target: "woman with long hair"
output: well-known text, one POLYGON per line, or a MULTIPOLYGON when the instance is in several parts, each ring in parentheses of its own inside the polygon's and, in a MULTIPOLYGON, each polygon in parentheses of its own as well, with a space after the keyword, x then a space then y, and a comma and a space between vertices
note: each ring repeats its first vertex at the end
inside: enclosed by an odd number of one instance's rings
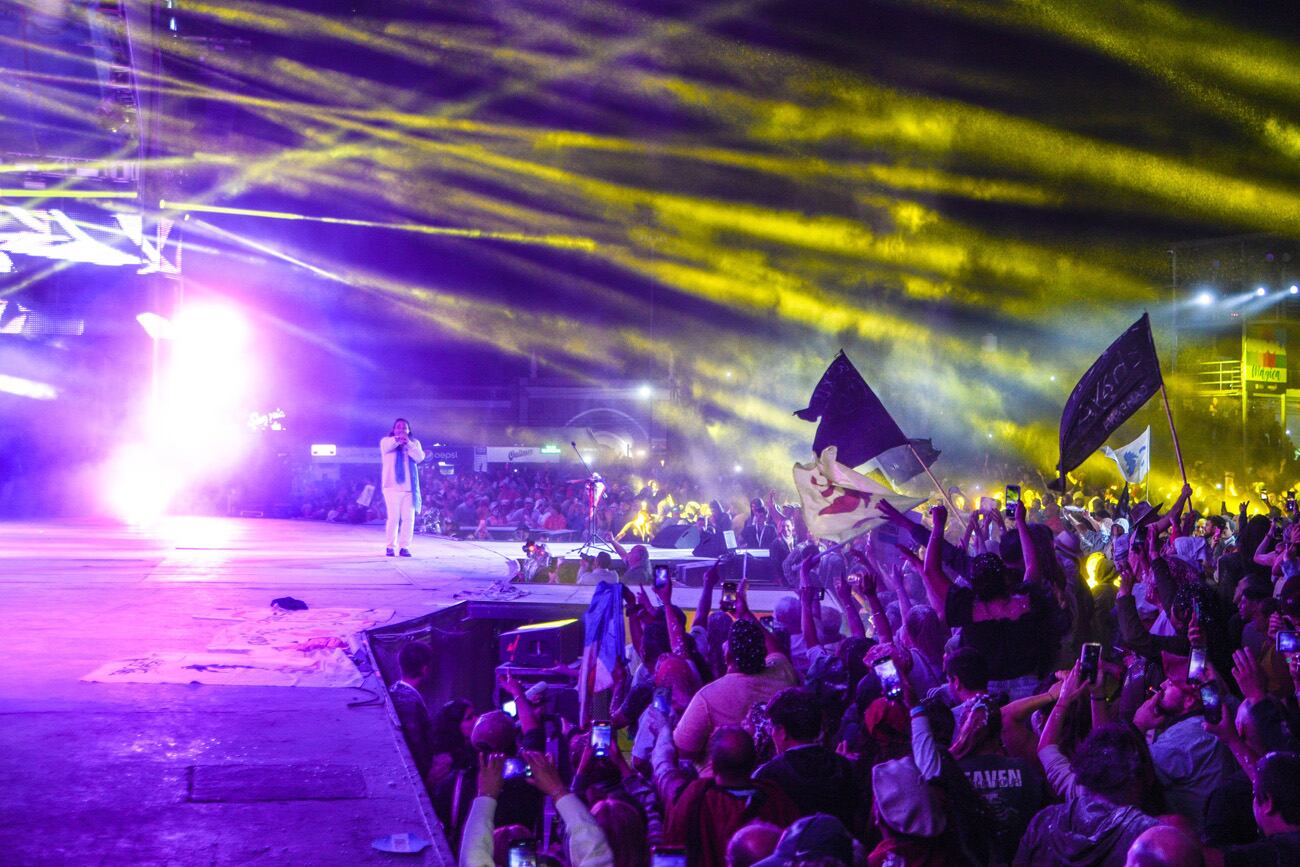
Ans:
POLYGON ((625 801, 614 798, 605 798, 595 803, 590 812, 604 833, 613 854, 613 867, 647 867, 649 859, 645 821, 637 809, 625 801))
POLYGON ((431 745, 434 757, 429 776, 431 785, 438 780, 450 774, 476 767, 477 755, 470 742, 470 734, 478 716, 472 704, 464 699, 454 699, 444 704, 434 715, 431 721, 432 732, 431 745))

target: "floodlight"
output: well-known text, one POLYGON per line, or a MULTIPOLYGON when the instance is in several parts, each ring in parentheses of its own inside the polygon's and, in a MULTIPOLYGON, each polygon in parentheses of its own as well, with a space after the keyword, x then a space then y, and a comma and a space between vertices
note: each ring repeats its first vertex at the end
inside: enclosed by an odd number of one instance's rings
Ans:
POLYGON ((636 391, 637 397, 643 400, 647 400, 653 397, 654 391, 653 387, 649 383, 644 383, 639 385, 636 391))
POLYGON ((1260 285, 1255 291, 1255 296, 1260 297, 1264 296, 1267 292, 1266 288, 1260 285))
POLYGON ((135 317, 137 321, 147 333, 152 340, 173 339, 173 327, 171 322, 158 314, 150 312, 142 312, 135 317))
POLYGON ((58 392, 54 387, 48 384, 20 377, 0 373, 0 393, 10 394, 37 400, 55 400, 58 396, 58 392))
POLYGON ((1200 306, 1209 306, 1214 302, 1215 298, 1214 294, 1208 291, 1201 291, 1195 298, 1195 303, 1200 306))

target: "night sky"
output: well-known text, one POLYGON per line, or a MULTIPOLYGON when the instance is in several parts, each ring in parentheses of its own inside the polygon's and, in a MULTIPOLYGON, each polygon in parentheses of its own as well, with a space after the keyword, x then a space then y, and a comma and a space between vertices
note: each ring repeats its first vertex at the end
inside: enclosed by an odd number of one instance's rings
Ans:
MULTIPOLYGON (((88 49, 88 27, 73 4, 29 3, 0 13, 4 152, 102 158, 139 149, 144 201, 363 221, 345 225, 183 207, 186 296, 228 296, 255 312, 267 367, 263 400, 290 404, 328 430, 328 411, 360 396, 513 382, 536 356, 546 376, 664 381, 671 369, 689 404, 678 424, 715 419, 714 439, 784 471, 812 433, 790 417, 837 348, 847 349, 910 434, 931 435, 951 455, 979 456, 989 449, 1046 461, 1067 388, 1110 339, 1148 308, 1162 348, 1171 341, 1171 243, 1254 233, 1274 234, 1258 279, 1296 279, 1290 256, 1300 238, 1300 13, 1294 3, 972 2, 482 2, 240 3, 178 4, 175 38, 160 15, 155 36, 135 42, 144 107, 139 130, 111 132, 88 49)), ((71 351, 87 369, 135 356, 133 316, 156 289, 128 271, 78 266, 29 282, 41 262, 23 259, 0 290, 24 303, 93 312, 81 347, 6 349, 10 367, 71 351)))

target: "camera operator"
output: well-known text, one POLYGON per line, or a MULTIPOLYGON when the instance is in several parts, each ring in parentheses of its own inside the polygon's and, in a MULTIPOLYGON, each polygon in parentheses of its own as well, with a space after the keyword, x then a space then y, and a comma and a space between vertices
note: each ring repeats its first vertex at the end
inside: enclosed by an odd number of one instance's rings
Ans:
POLYGON ((523 544, 523 550, 525 557, 521 573, 523 583, 537 583, 558 584, 559 561, 553 561, 544 544, 530 538, 523 544))

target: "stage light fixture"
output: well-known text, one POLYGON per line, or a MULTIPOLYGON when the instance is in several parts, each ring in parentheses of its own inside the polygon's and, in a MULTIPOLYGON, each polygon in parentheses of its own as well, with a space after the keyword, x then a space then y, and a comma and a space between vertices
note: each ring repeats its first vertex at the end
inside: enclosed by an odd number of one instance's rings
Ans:
POLYGON ((1256 297, 1263 297, 1267 292, 1266 288, 1262 286, 1256 288, 1255 293, 1254 293, 1256 297))
POLYGON ((1200 306, 1209 306, 1214 302, 1215 298, 1214 294, 1208 291, 1201 291, 1195 298, 1195 303, 1200 306))
POLYGON ((642 400, 648 400, 653 397, 654 391, 652 385, 643 383, 637 388, 636 393, 637 397, 642 400))
POLYGON ((1300 294, 1300 286, 1292 284, 1289 288, 1289 294, 1294 295, 1300 294))
POLYGON ((743 467, 739 464, 735 464, 733 467, 733 471, 735 474, 739 474, 743 472, 743 467))

